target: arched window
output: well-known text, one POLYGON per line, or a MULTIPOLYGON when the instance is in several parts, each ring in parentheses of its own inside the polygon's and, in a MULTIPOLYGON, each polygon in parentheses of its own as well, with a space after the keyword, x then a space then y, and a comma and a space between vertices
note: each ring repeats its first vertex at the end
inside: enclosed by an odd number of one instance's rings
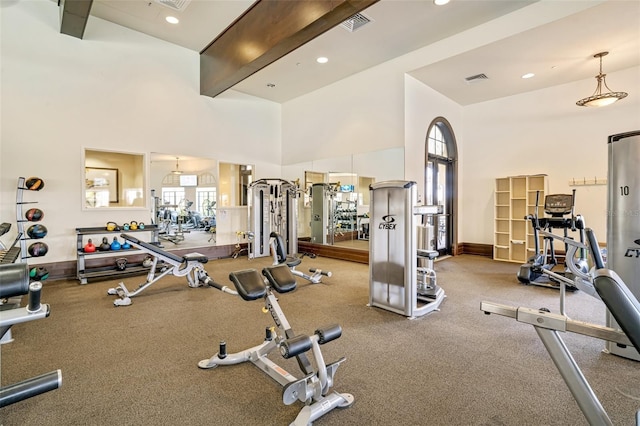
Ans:
POLYGON ((431 248, 439 251, 441 255, 455 254, 456 236, 455 218, 457 204, 456 200, 457 176, 456 162, 457 158, 457 146, 454 135, 449 122, 444 117, 436 117, 429 126, 426 139, 425 178, 425 204, 443 206, 443 213, 426 218, 424 223, 432 229, 431 248))

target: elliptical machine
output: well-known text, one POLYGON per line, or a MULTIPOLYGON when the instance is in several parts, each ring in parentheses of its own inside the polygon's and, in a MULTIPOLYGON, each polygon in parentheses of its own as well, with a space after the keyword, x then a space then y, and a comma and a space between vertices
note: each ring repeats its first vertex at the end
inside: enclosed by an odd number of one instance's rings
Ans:
MULTIPOLYGON (((517 274, 517 278, 522 284, 535 285, 559 289, 559 282, 550 275, 544 273, 543 271, 550 271, 559 264, 556 256, 553 237, 544 234, 553 233, 553 229, 562 229, 564 238, 569 238, 569 231, 578 232, 580 242, 584 244, 585 238, 584 230, 585 226, 583 216, 574 214, 575 200, 575 188, 571 194, 550 194, 545 197, 544 212, 551 216, 538 217, 539 197, 539 190, 536 195, 535 213, 528 215, 523 219, 532 222, 535 254, 529 258, 528 263, 521 265, 517 274), (540 251, 540 231, 547 231, 543 233, 543 249, 540 251)), ((585 272, 589 270, 585 251, 581 249, 579 253, 579 257, 575 262, 580 269, 585 272)), ((566 268, 567 262, 565 260, 565 271, 557 273, 572 280, 574 274, 566 268)), ((567 285, 566 289, 570 291, 579 290, 575 286, 567 285)), ((568 248, 565 242, 565 253, 568 253, 568 248)))

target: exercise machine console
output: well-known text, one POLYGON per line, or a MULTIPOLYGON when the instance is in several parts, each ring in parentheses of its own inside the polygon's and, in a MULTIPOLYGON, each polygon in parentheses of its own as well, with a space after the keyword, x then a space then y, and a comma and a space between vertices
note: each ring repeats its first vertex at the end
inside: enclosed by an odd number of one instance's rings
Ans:
MULTIPOLYGON (((520 283, 559 289, 559 282, 545 273, 554 269, 558 264, 554 242, 554 238, 548 233, 553 233, 555 229, 562 229, 564 238, 569 238, 569 231, 578 233, 580 242, 584 243, 584 232, 585 224, 581 215, 574 215, 575 197, 575 189, 572 194, 552 194, 545 197, 544 211, 546 215, 538 218, 539 191, 536 196, 536 205, 534 214, 527 215, 524 219, 530 221, 533 229, 534 248, 535 252, 526 263, 520 266, 517 277, 520 283), (543 244, 542 250, 539 243, 542 238, 543 244)), ((584 250, 579 250, 579 266, 581 270, 587 271, 588 267, 584 250)), ((571 272, 566 269, 560 273, 566 275, 571 279, 571 272)), ((567 290, 578 290, 574 285, 567 285, 567 290)), ((565 254, 569 248, 565 243, 565 254)))

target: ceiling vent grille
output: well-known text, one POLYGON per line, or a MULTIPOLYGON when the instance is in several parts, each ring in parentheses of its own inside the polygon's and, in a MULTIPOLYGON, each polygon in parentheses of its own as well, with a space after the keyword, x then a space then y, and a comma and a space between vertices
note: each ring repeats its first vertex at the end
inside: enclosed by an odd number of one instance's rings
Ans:
POLYGON ((372 20, 366 16, 360 13, 357 13, 346 20, 339 25, 350 32, 353 32, 365 25, 371 22, 372 20))
POLYGON ((465 81, 468 83, 476 83, 484 80, 488 80, 488 78, 486 74, 482 73, 471 76, 467 77, 466 76, 465 81))
POLYGON ((155 0, 156 3, 169 8, 176 11, 181 11, 181 12, 185 10, 191 1, 192 0, 155 0))

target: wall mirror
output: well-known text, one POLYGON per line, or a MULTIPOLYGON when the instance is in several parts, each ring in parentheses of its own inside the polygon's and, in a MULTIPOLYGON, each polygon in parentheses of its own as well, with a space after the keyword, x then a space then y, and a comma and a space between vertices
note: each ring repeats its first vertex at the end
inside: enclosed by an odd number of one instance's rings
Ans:
POLYGON ((187 156, 179 154, 151 153, 150 184, 153 199, 152 206, 152 215, 160 229, 159 237, 166 249, 234 244, 238 242, 237 231, 247 229, 247 189, 253 178, 253 167, 248 165, 220 162, 213 158, 187 156))
POLYGON ((210 158, 194 157, 177 154, 170 154, 153 152, 150 156, 150 185, 152 197, 152 216, 160 231, 159 238, 167 249, 186 247, 191 247, 215 245, 217 197, 218 182, 217 171, 217 160, 210 158))
POLYGON ((368 250, 369 187, 371 183, 389 180, 404 179, 404 148, 394 148, 384 150, 305 162, 283 166, 283 177, 293 181, 299 179, 303 193, 298 203, 298 236, 300 240, 320 244, 333 245, 368 250), (319 204, 323 205, 322 212, 318 211, 319 204), (312 194, 315 186, 315 196, 312 194))
POLYGON ((137 208, 148 209, 147 189, 145 182, 145 155, 141 154, 85 149, 83 153, 84 170, 83 178, 82 205, 84 210, 120 208, 137 208))

